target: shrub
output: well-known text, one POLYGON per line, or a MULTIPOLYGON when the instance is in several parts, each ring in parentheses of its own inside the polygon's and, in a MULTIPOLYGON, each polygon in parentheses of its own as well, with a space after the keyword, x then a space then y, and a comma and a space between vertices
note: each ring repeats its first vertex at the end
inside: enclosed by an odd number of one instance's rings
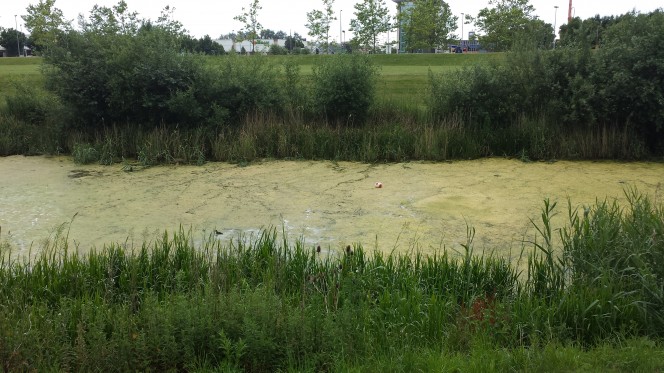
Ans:
POLYGON ((592 79, 601 95, 593 104, 597 107, 598 115, 603 121, 633 126, 646 139, 651 150, 664 149, 664 85, 664 32, 664 11, 658 10, 648 14, 640 14, 630 13, 623 15, 621 21, 607 29, 604 36, 604 43, 596 54, 597 61, 593 69, 592 79))
POLYGON ((72 156, 75 163, 80 164, 89 164, 94 163, 99 161, 100 157, 99 152, 92 146, 88 144, 75 144, 72 151, 72 156))
POLYGON ((172 96, 191 87, 200 70, 196 57, 179 53, 179 33, 174 30, 174 24, 167 21, 155 24, 145 21, 140 22, 123 8, 118 6, 111 9, 95 6, 90 22, 82 24, 82 31, 71 31, 58 41, 57 45, 52 46, 45 55, 47 87, 57 94, 64 104, 72 108, 80 124, 96 127, 114 123, 139 123, 154 124, 171 121, 166 115, 168 102, 172 96), (119 25, 120 19, 125 20, 119 25))
POLYGON ((7 105, 5 109, 6 113, 16 118, 32 124, 43 124, 66 120, 68 119, 64 108, 59 101, 57 97, 44 90, 26 85, 17 85, 15 94, 6 97, 7 105))
POLYGON ((345 124, 360 124, 365 121, 375 97, 375 82, 378 71, 367 56, 339 54, 325 57, 320 59, 318 64, 313 67, 313 96, 316 108, 331 121, 335 121, 345 124))
POLYGON ((269 49, 268 54, 273 55, 284 55, 288 54, 288 50, 285 48, 277 44, 272 44, 269 49))

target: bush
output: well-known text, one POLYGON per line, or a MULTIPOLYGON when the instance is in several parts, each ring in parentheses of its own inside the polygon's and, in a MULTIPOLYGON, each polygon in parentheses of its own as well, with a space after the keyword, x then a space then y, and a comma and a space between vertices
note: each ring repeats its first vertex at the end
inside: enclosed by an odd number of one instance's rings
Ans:
POLYGON ((9 115, 28 123, 42 125, 59 121, 65 121, 68 119, 64 107, 59 101, 57 97, 42 89, 38 89, 30 86, 17 84, 15 94, 7 97, 6 98, 7 105, 4 111, 9 115))
POLYGON ((313 67, 313 96, 316 109, 330 120, 346 124, 363 124, 375 99, 375 83, 378 71, 369 58, 363 55, 350 55, 341 54, 324 57, 320 59, 318 64, 313 67))
POLYGON ((288 50, 285 48, 281 46, 276 44, 272 44, 269 49, 268 54, 273 55, 286 55, 288 54, 288 50))
POLYGON ((601 96, 594 103, 599 118, 606 122, 616 122, 622 125, 634 126, 647 142, 651 150, 664 149, 664 47, 664 11, 658 10, 648 14, 629 13, 621 17, 621 21, 607 29, 604 36, 604 43, 596 54, 596 62, 593 68, 592 80, 601 96))
POLYGON ((99 152, 92 146, 88 144, 75 144, 72 151, 72 156, 75 163, 80 164, 89 164, 98 162, 100 158, 99 152))
POLYGON ((93 10, 92 21, 83 25, 81 31, 71 31, 59 40, 59 44, 51 47, 45 55, 47 87, 57 94, 63 103, 73 109, 79 124, 94 128, 117 123, 157 124, 171 121, 166 110, 170 99, 179 92, 188 90, 200 74, 201 66, 195 56, 179 54, 179 34, 170 23, 153 24, 147 21, 140 22, 126 13, 126 9, 115 7, 111 9, 100 7, 93 10), (119 19, 126 21, 119 25, 119 19))
POLYGON ((236 124, 246 115, 255 112, 270 112, 279 113, 283 110, 284 94, 279 70, 276 65, 270 64, 268 59, 258 56, 247 58, 232 55, 218 61, 217 65, 207 67, 199 82, 193 89, 193 95, 203 111, 207 110, 210 117, 220 119, 227 118, 226 120, 236 124))
POLYGON ((627 13, 605 30, 602 48, 592 53, 587 43, 572 43, 568 46, 551 51, 533 50, 517 51, 508 54, 504 63, 471 66, 455 72, 437 75, 430 74, 429 107, 435 117, 442 118, 455 113, 469 122, 490 128, 504 128, 522 121, 522 117, 531 118, 542 118, 551 125, 568 130, 582 129, 596 131, 606 128, 637 134, 647 145, 649 152, 659 153, 664 147, 664 49, 657 47, 664 43, 664 12, 656 11, 649 14, 627 13))

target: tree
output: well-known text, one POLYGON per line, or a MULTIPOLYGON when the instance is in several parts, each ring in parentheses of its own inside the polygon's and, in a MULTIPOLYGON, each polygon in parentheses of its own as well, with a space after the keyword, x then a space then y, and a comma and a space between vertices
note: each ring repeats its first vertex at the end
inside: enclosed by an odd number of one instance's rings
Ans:
POLYGON ((603 38, 605 31, 610 27, 626 19, 627 15, 622 15, 617 17, 611 16, 607 16, 601 17, 597 14, 595 17, 582 20, 578 17, 574 18, 567 24, 563 24, 560 28, 560 41, 557 45, 564 46, 576 46, 576 47, 589 45, 594 48, 599 47, 603 38))
POLYGON ((489 4, 494 6, 491 8, 484 8, 480 10, 476 19, 476 26, 485 34, 480 39, 480 43, 486 47, 496 51, 501 51, 510 50, 514 45, 517 40, 527 37, 529 30, 538 29, 537 25, 533 25, 532 22, 537 20, 537 17, 533 15, 534 7, 530 4, 528 0, 489 0, 489 4))
POLYGON ((334 3, 334 0, 323 0, 324 10, 313 10, 307 13, 307 22, 306 26, 309 30, 308 34, 313 37, 316 38, 319 43, 324 39, 326 48, 327 48, 329 37, 329 33, 331 22, 337 19, 334 15, 332 7, 334 3))
POLYGON ((405 25, 406 37, 405 35, 406 49, 411 51, 420 49, 433 51, 437 48, 447 44, 449 41, 457 39, 451 32, 455 29, 458 18, 452 14, 449 4, 441 0, 418 0, 413 3, 413 8, 405 9, 400 13, 400 22, 405 25))
POLYGON ((205 35, 203 38, 199 39, 197 51, 202 53, 206 55, 213 55, 222 54, 223 48, 220 44, 215 41, 213 41, 209 35, 205 35))
POLYGON ((258 11, 263 8, 259 5, 259 0, 252 0, 248 10, 242 9, 243 13, 233 18, 244 24, 243 28, 240 32, 244 32, 245 38, 251 40, 252 47, 251 48, 251 52, 253 53, 257 37, 258 38, 263 27, 258 21, 258 11))
POLYGON ((116 123, 123 124, 148 124, 165 123, 177 113, 169 112, 173 97, 190 89, 198 77, 202 75, 198 61, 191 56, 181 53, 182 40, 181 25, 177 22, 170 20, 168 10, 155 22, 138 18, 137 12, 130 12, 122 0, 114 7, 94 6, 88 18, 79 17, 80 30, 70 30, 49 47, 44 55, 46 84, 72 112, 74 123, 92 127, 116 123))
POLYGON ((36 49, 40 51, 56 41, 58 37, 62 35, 64 31, 70 28, 70 22, 65 20, 64 16, 61 10, 54 7, 55 0, 41 0, 35 5, 29 5, 26 9, 28 14, 21 17, 24 21, 27 29, 30 33, 36 49))
POLYGON ((19 53, 22 53, 22 48, 28 44, 28 39, 25 34, 16 30, 12 28, 7 29, 0 29, 0 45, 4 46, 9 56, 19 56, 19 53), (20 50, 17 44, 17 37, 18 39, 18 44, 20 44, 20 50))
POLYGON ((384 33, 393 28, 391 16, 384 0, 364 0, 364 2, 355 4, 355 10, 354 14, 357 18, 351 20, 351 30, 355 32, 356 37, 362 45, 371 45, 374 54, 376 50, 376 43, 378 34, 384 33))
POLYGON ((296 32, 291 36, 287 36, 285 39, 285 48, 292 52, 294 48, 304 48, 304 42, 303 44, 304 39, 296 32))
POLYGON ((276 36, 276 32, 270 29, 262 29, 260 32, 260 38, 263 39, 274 39, 276 36))

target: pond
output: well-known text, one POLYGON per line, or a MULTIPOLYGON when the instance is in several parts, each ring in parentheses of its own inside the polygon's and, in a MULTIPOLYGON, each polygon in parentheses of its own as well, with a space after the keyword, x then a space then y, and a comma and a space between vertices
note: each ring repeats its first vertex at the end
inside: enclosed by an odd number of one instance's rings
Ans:
POLYGON ((121 166, 77 165, 68 157, 34 157, 12 156, 0 159, 0 240, 8 240, 19 254, 35 253, 60 230, 82 252, 113 242, 136 246, 159 237, 166 230, 190 229, 194 241, 207 237, 224 240, 253 236, 262 229, 272 227, 286 232, 291 243, 299 239, 312 246, 319 245, 332 251, 360 242, 366 249, 386 252, 418 249, 425 253, 442 248, 460 250, 467 241, 467 226, 475 229, 474 248, 496 250, 501 255, 518 254, 523 242, 535 239, 532 220, 539 223, 544 198, 558 203, 556 225, 561 227, 566 221, 568 198, 574 207, 583 207, 604 199, 625 201, 624 189, 635 187, 643 193, 659 199, 664 181, 664 163, 577 162, 526 163, 516 160, 495 158, 445 163, 426 163, 372 164, 320 161, 266 161, 245 166, 223 163, 209 163, 202 166, 171 165, 146 168, 121 166))

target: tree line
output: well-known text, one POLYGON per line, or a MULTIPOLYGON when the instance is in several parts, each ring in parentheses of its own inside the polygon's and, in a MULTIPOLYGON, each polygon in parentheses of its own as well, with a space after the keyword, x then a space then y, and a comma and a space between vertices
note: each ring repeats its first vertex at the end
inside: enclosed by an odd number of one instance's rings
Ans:
MULTIPOLYGON (((398 4, 397 17, 391 15, 385 0, 364 0, 355 4, 349 30, 355 35, 345 43, 349 50, 360 50, 374 53, 378 52, 381 35, 397 28, 404 29, 401 42, 406 51, 429 51, 455 43, 465 36, 456 34, 459 19, 445 0, 415 0, 411 2, 398 4)), ((525 41, 541 48, 552 48, 555 34, 552 25, 541 20, 534 14, 535 8, 526 0, 492 0, 474 16, 468 14, 460 21, 464 24, 474 24, 477 28, 477 37, 483 48, 494 51, 506 51, 525 41)), ((55 4, 55 0, 41 0, 36 4, 28 6, 26 15, 22 17, 30 33, 29 37, 19 32, 20 43, 41 52, 50 43, 57 39, 59 33, 69 31, 72 27, 55 4)), ((287 51, 305 47, 306 39, 297 33, 291 35, 284 32, 264 28, 260 20, 261 0, 252 0, 235 19, 244 25, 238 32, 222 34, 220 38, 231 38, 237 41, 251 40, 253 46, 257 39, 285 39, 287 51)), ((322 0, 322 7, 306 12, 309 42, 327 50, 332 44, 329 39, 330 29, 336 19, 333 0, 322 0)), ((227 52, 207 34, 201 38, 192 38, 182 29, 180 49, 185 52, 209 54, 223 54, 227 52)), ((10 55, 15 55, 16 29, 0 29, 0 42, 8 51, 10 55)), ((118 6, 127 8, 127 4, 122 0, 118 6)), ((560 28, 564 31, 573 25, 565 25, 560 28)), ((598 22, 606 25, 607 19, 598 22)))

